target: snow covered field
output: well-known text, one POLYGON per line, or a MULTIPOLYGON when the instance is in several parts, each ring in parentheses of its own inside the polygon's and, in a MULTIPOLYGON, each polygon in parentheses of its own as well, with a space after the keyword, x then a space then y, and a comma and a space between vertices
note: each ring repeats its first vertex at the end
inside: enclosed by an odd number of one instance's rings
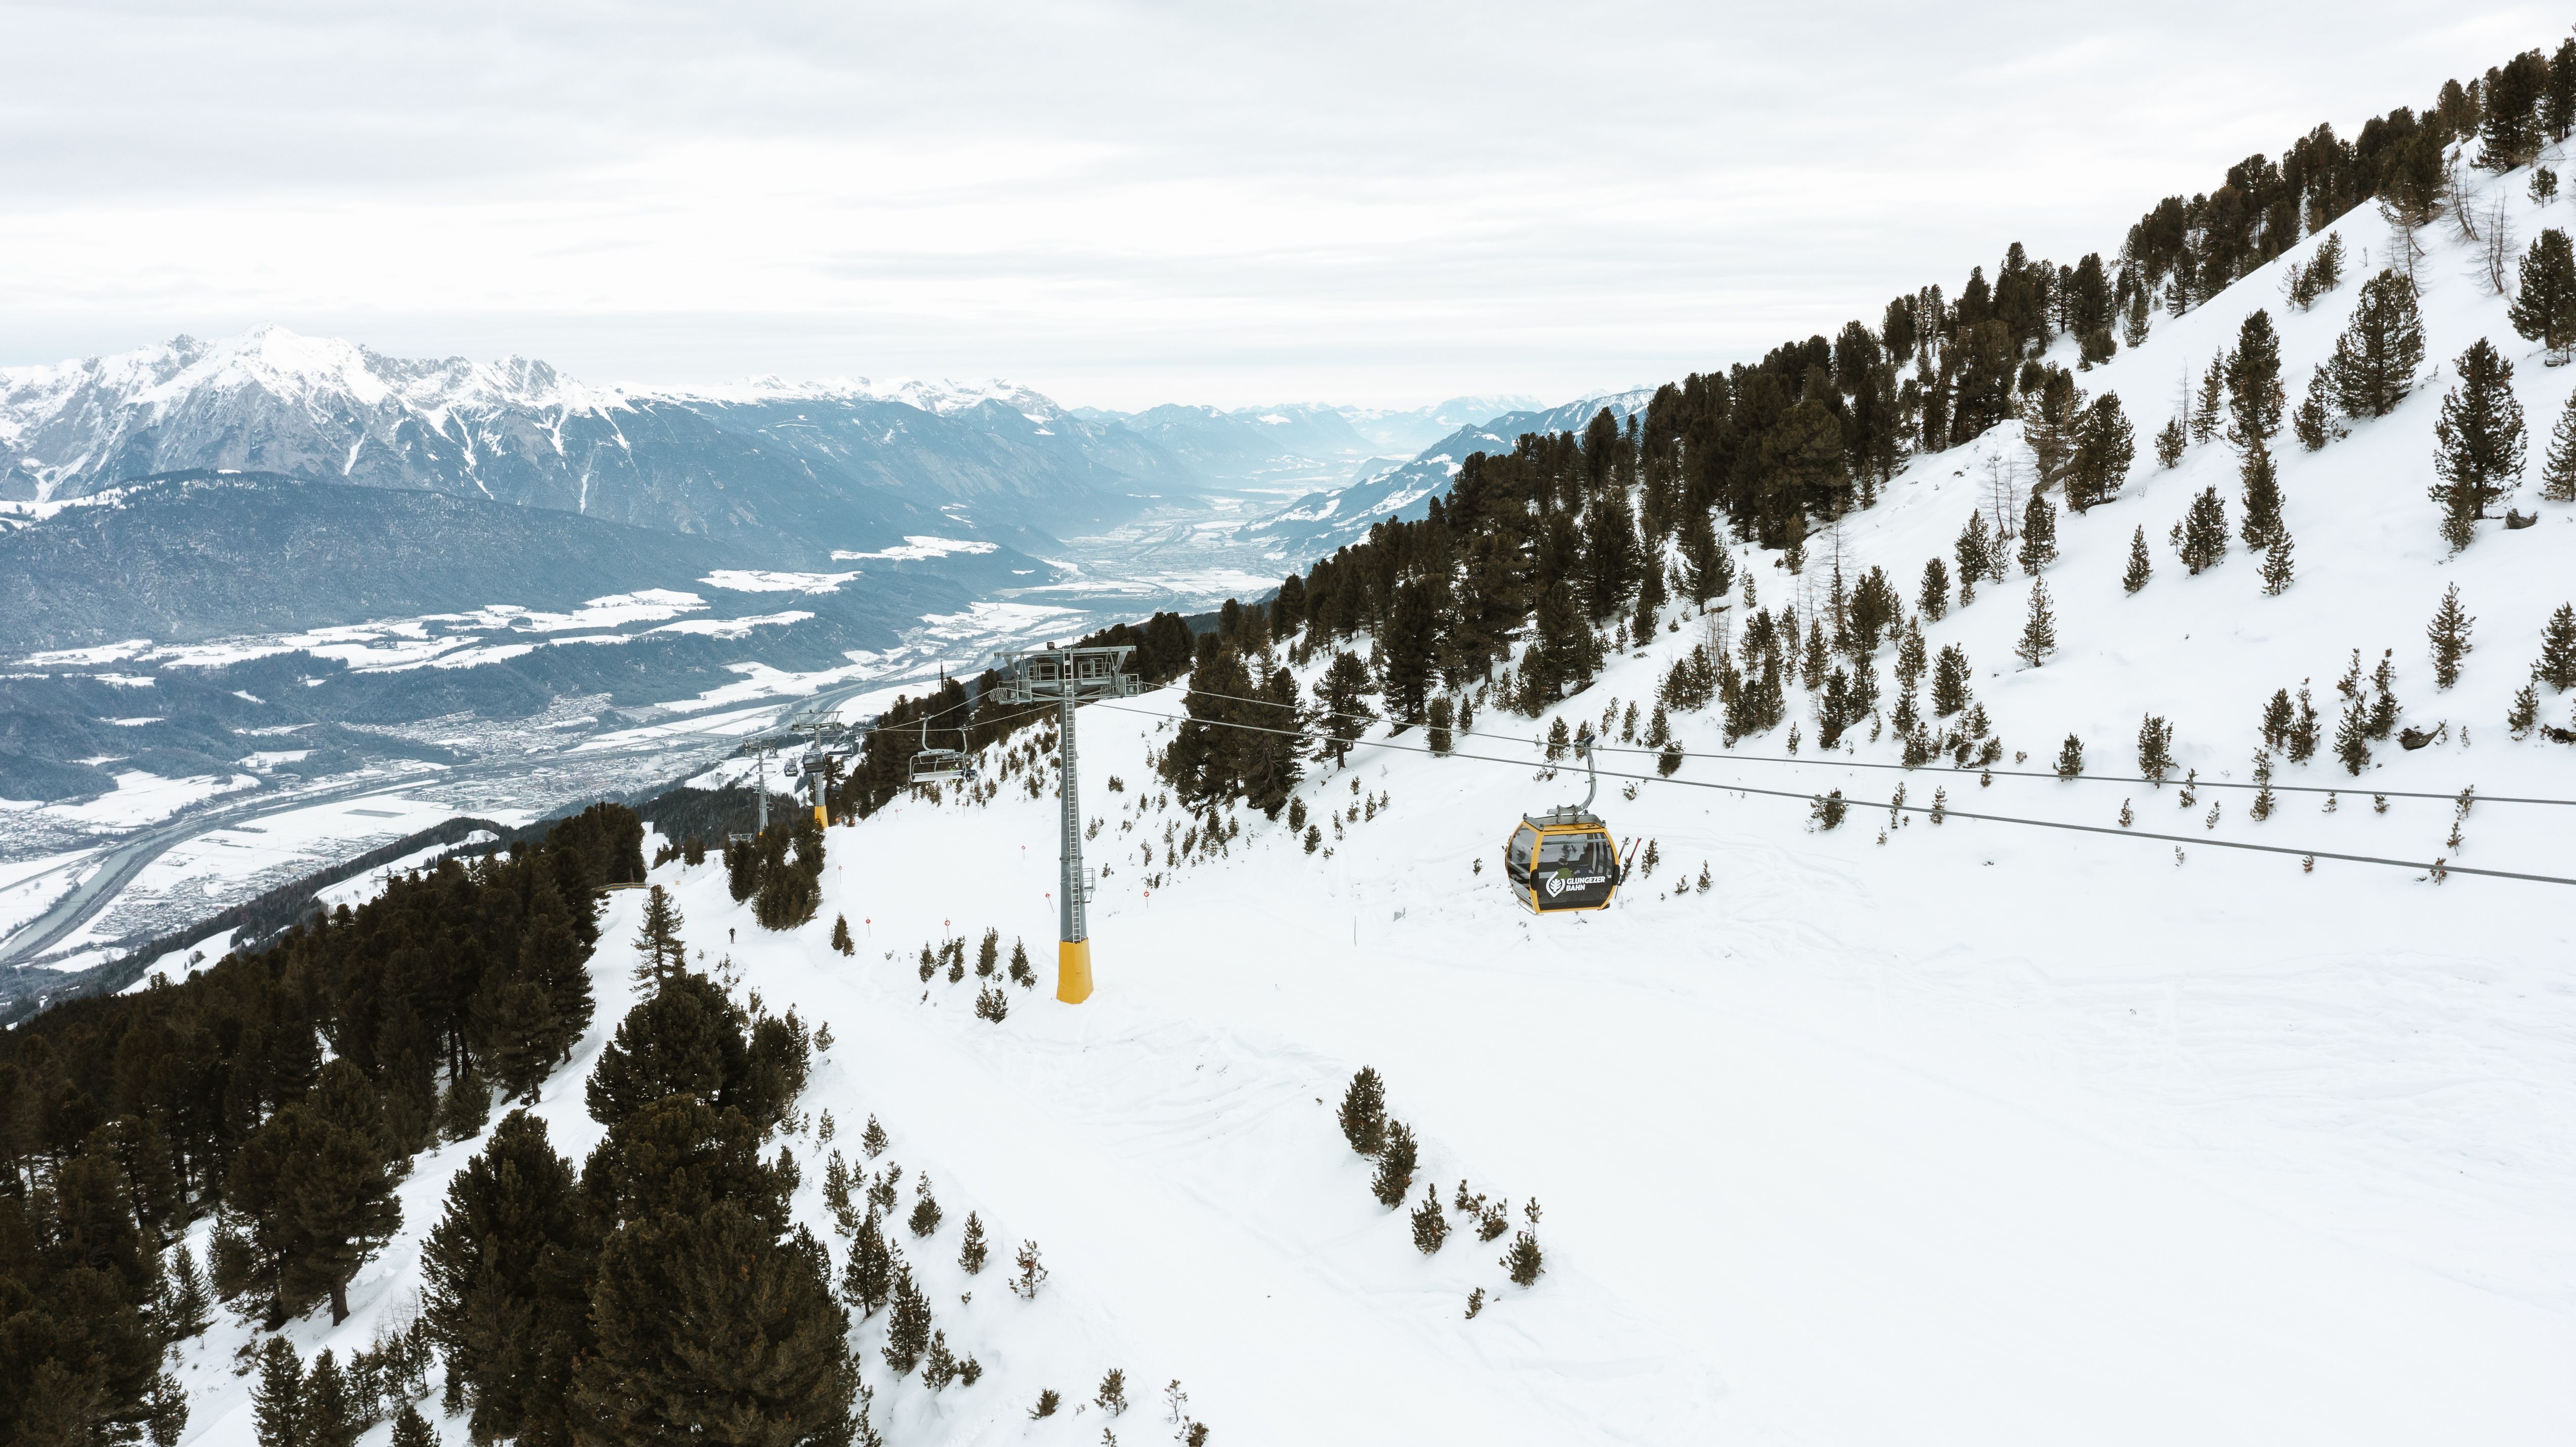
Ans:
MULTIPOLYGON (((803 1100, 801 1218, 828 1237, 821 1163, 879 1117, 910 1180, 927 1171, 948 1217, 933 1239, 902 1238, 952 1344, 987 1375, 939 1396, 882 1368, 882 1318, 861 1328, 878 1424, 893 1444, 1160 1440, 1159 1386, 1177 1377, 1220 1443, 2559 1443, 2576 1410, 2576 889, 2223 848, 2230 841, 2576 878, 2576 813, 2508 798, 2576 799, 2576 747, 2510 739, 2501 721, 2552 608, 2576 594, 2576 511, 2514 495, 2541 523, 2447 554, 2425 493, 2443 378, 2319 454, 2281 453, 2297 583, 2268 598, 2246 551, 2188 578, 2162 540, 2193 494, 2215 483, 2236 514, 2235 458, 2213 443, 2164 473, 2145 444, 2185 368, 2204 365, 2253 305, 2273 310, 2293 398, 2350 310, 2353 281, 2300 315, 2263 272, 2080 382, 2119 391, 2140 426, 2141 461, 2117 502, 2061 524, 2057 655, 2035 670, 2012 661, 2031 580, 2017 573, 1925 633, 1964 648, 2007 752, 1999 771, 1887 771, 1896 743, 1862 728, 1847 755, 1787 754, 1786 727, 1722 752, 1713 716, 1675 721, 1693 759, 1661 782, 1638 753, 1612 754, 1598 811, 1661 858, 1602 915, 1531 919, 1503 892, 1498 847, 1521 813, 1581 797, 1578 771, 1538 778, 1537 723, 1485 706, 1455 759, 1369 745, 1303 786, 1310 811, 1346 810, 1317 854, 1254 813, 1220 855, 1172 864, 1163 831, 1205 826, 1162 805, 1145 754, 1167 738, 1177 692, 1086 709, 1081 722, 1098 994, 1079 1008, 1013 987, 1006 1021, 976 1018, 977 978, 920 980, 921 945, 996 927, 1052 980, 1055 803, 1010 776, 987 805, 907 799, 831 836, 824 904, 812 925, 773 936, 726 897, 721 866, 665 867, 693 945, 837 1040, 803 1100), (1464 1229, 1426 1258, 1334 1126, 1342 1086, 1365 1063, 1423 1143, 1422 1185, 1539 1201, 1547 1275, 1523 1291, 1464 1229), (2256 823, 2241 793, 2264 698, 2309 679, 2324 710, 2351 651, 2394 650, 2405 723, 2445 737, 2349 777, 2330 753, 2278 771, 2282 810, 2256 823), (2093 774, 2128 775, 2143 713, 2166 715, 2202 790, 2044 776, 2064 735, 2081 734, 2093 774), (1035 1238, 1053 1275, 1034 1304, 955 1267, 956 1231, 976 1210, 998 1249, 1035 1238), (2459 686, 2433 687, 2423 627, 2450 582, 2480 622, 2459 686), (1882 831, 1896 782, 1916 805, 2110 828, 2094 835, 1919 814, 1882 831), (1076 1412, 1109 1366, 1127 1371, 1135 1413, 1076 1412), (2119 584, 2133 527, 2151 539, 2157 576, 2133 598, 2119 584), (1804 797, 1836 787, 1853 803, 1841 829, 1815 830, 1804 797), (1063 1414, 1029 1420, 1040 1387, 1066 1393, 1063 1414), (827 946, 836 915, 860 938, 855 958, 827 946), (2453 794, 2479 793, 2452 851, 2453 794)), ((1906 595, 2013 459, 2011 430, 1915 463, 1839 539, 1848 573, 1883 564, 1906 595)), ((2422 265, 2429 360, 2488 335, 2511 356, 2538 453, 2576 375, 2540 366, 2448 246, 2422 265)), ((404 1191, 406 1236, 362 1273, 347 1326, 293 1325, 300 1348, 359 1346, 416 1298, 418 1242, 468 1144, 421 1157, 404 1191)), ((576 1160, 597 1140, 577 1084, 632 997, 625 968, 643 900, 625 891, 608 906, 595 1027, 536 1108, 576 1160)), ((230 1324, 192 1348, 193 1442, 251 1447, 230 1324)), ((1558 710, 1569 724, 1639 704, 1706 625, 1674 609, 1669 629, 1558 710)), ((1819 540, 1805 581, 1750 558, 1764 606, 1816 584, 1833 545, 1819 540)), ((2519 174, 2490 182, 2526 235, 2566 213, 2532 216, 2519 174)), ((2366 211, 2343 222, 2354 257, 2384 244, 2366 211)))

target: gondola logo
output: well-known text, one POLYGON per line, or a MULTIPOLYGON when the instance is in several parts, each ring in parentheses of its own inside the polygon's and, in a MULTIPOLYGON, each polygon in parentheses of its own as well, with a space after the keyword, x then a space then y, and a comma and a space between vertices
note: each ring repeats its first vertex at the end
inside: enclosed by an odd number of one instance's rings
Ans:
POLYGON ((1548 877, 1546 884, 1547 893, 1552 897, 1561 896, 1565 889, 1567 877, 1563 872, 1548 877))

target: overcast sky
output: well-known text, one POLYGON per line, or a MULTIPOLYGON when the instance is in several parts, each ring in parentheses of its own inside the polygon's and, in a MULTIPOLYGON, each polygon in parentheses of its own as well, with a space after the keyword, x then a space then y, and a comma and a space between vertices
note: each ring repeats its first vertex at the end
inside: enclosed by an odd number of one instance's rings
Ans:
POLYGON ((58 6, 1 3, 0 364, 48 361, 273 321, 403 355, 540 356, 590 380, 666 384, 777 374, 1015 378, 1074 405, 1315 400, 1409 407, 1463 392, 1528 392, 1554 401, 1748 358, 1995 259, 2012 239, 2059 260, 2107 250, 2159 195, 2208 189, 2230 162, 2330 120, 2339 130, 2567 32, 2555 7, 2454 2, 1850 5, 837 4, 82 0, 58 6))

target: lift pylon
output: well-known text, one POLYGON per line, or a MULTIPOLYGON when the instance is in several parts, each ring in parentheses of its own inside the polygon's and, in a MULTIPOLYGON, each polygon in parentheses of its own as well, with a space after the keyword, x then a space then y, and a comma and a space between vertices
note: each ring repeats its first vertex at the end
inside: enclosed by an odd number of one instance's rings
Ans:
POLYGON ((999 658, 1011 671, 1011 677, 1000 685, 1004 702, 1028 704, 1054 703, 1058 710, 1060 765, 1059 1001, 1079 1004, 1090 996, 1093 984, 1086 909, 1090 890, 1081 859, 1082 821, 1079 799, 1075 715, 1079 703, 1096 699, 1131 697, 1138 693, 1138 681, 1122 669, 1134 648, 1126 646, 1060 648, 1050 642, 1045 649, 1003 652, 999 658))

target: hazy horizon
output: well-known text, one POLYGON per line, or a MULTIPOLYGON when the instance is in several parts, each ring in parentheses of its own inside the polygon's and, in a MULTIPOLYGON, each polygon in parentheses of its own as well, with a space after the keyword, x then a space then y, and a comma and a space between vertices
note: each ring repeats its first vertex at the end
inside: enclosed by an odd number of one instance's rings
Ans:
POLYGON ((1712 368, 1879 311, 1889 295, 1993 265, 2012 240, 2059 261, 2109 250, 2158 196, 2207 190, 2229 163, 2330 121, 2339 131, 2564 33, 2564 19, 2531 5, 2273 12, 2202 4, 2103 18, 2020 4, 1934 14, 1891 5, 1795 16, 1755 7, 1384 9, 1328 6, 1248 15, 1142 6, 860 13, 777 5, 712 19, 684 11, 622 13, 614 27, 570 3, 355 15, 281 0, 209 10, 154 2, 111 7, 7 6, 20 60, 0 166, 14 203, 0 229, 0 365, 40 364, 272 322, 406 356, 538 357, 588 381, 668 388, 774 375, 1008 379, 1076 407, 1280 405, 1293 399, 1404 410, 1462 395, 1521 393, 1555 402, 1712 368))

